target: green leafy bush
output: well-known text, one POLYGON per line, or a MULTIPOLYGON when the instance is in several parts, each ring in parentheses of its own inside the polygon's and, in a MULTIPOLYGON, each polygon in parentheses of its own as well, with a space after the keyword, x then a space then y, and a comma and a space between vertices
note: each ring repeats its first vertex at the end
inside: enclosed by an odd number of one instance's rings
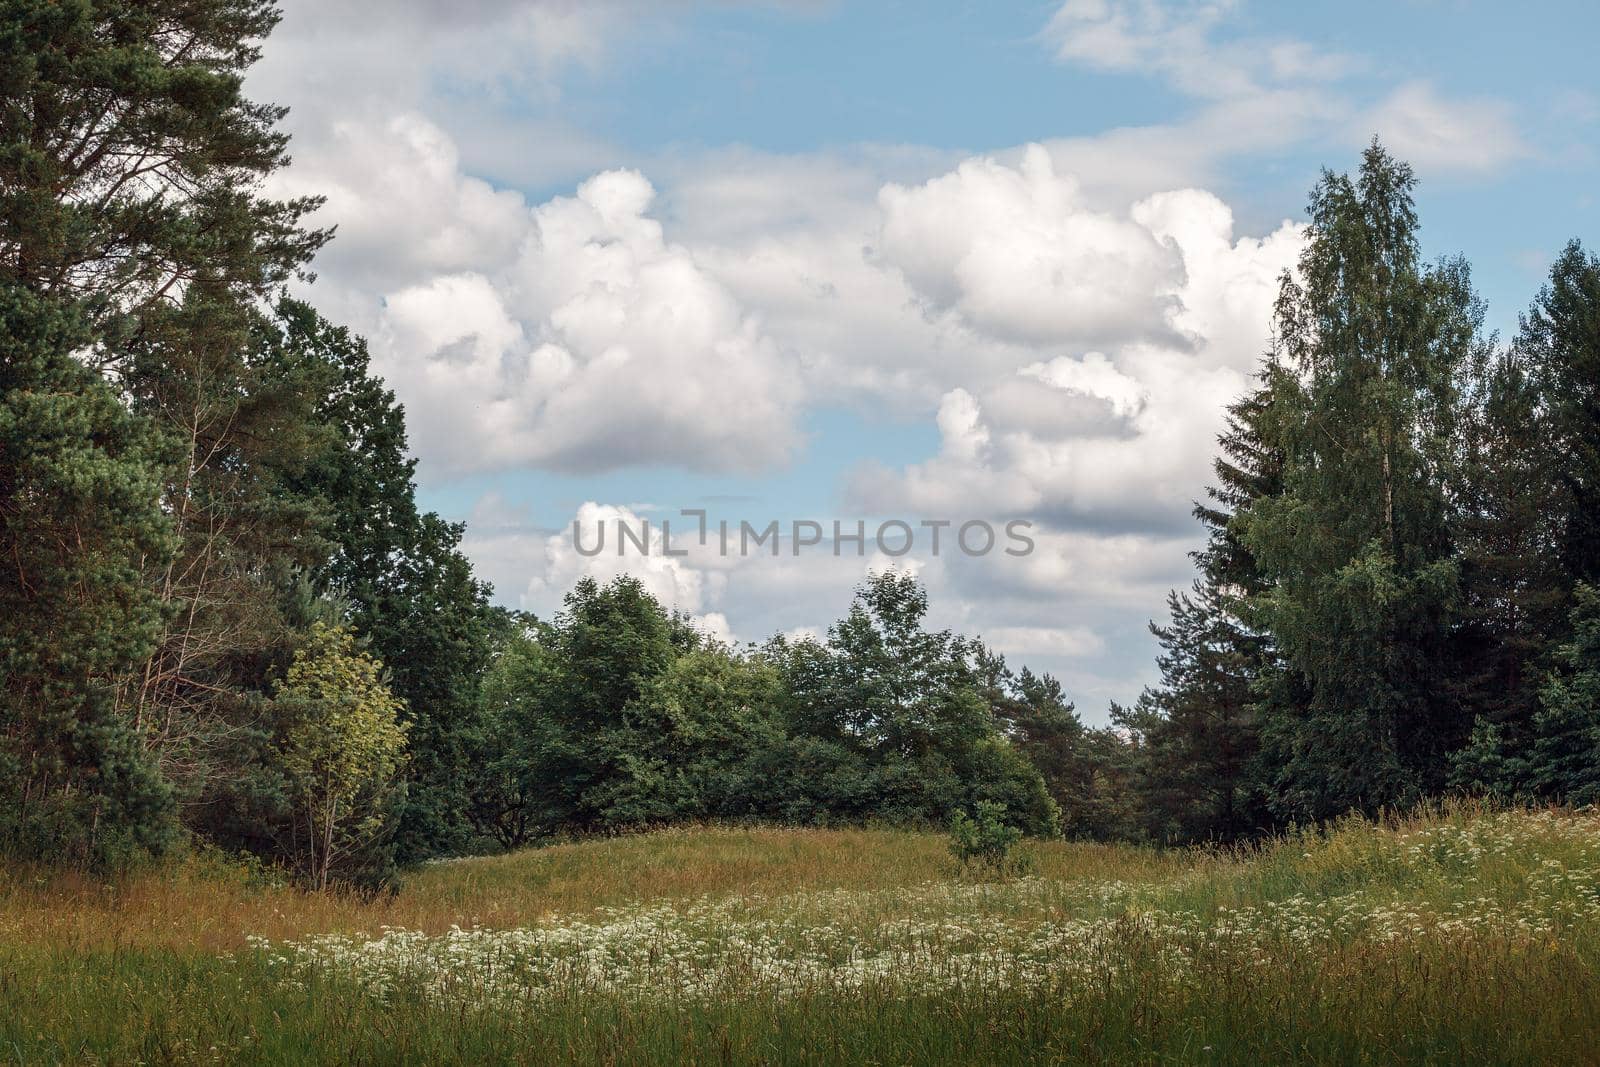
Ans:
POLYGON ((1024 873, 1027 867, 1027 857, 1012 853, 1022 836, 1022 831, 1006 821, 1007 808, 1003 803, 978 801, 973 816, 958 810, 951 821, 950 850, 962 872, 975 867, 980 873, 1001 877, 1024 873))

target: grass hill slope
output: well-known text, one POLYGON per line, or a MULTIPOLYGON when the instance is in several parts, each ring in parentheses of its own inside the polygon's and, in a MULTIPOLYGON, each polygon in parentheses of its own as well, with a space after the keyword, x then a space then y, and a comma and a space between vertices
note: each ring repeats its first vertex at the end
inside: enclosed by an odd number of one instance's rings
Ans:
POLYGON ((923 1063, 1600 1062, 1600 814, 1454 809, 1371 825, 1355 821, 1241 853, 1168 852, 1064 843, 1032 844, 1029 875, 995 882, 956 873, 940 836, 882 831, 676 830, 433 865, 413 875, 398 895, 372 901, 297 893, 225 864, 200 861, 103 885, 12 869, 0 876, 0 1054, 15 1062, 490 1063, 923 1063))

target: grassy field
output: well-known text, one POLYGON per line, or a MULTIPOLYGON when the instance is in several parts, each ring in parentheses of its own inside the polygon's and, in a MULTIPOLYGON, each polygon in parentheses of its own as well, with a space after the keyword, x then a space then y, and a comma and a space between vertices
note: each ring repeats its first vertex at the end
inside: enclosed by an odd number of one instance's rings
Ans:
POLYGON ((1460 809, 1285 839, 1246 854, 1183 853, 1059 843, 1030 846, 1031 874, 994 883, 955 873, 940 836, 888 832, 706 829, 664 832, 435 865, 411 875, 398 896, 373 902, 294 893, 222 862, 201 860, 104 884, 15 868, 0 873, 0 1062, 39 1063, 859 1063, 1600 1063, 1600 815, 1460 809))

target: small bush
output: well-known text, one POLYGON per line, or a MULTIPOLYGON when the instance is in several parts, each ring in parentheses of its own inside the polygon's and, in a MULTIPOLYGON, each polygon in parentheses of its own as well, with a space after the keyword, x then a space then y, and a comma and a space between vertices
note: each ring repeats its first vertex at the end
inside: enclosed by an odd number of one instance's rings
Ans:
POLYGON ((1028 858, 1012 853, 1022 836, 1022 831, 1006 821, 1007 808, 1002 802, 978 801, 973 816, 959 810, 952 819, 950 834, 950 850, 962 872, 974 867, 983 874, 1001 877, 1025 873, 1028 858))

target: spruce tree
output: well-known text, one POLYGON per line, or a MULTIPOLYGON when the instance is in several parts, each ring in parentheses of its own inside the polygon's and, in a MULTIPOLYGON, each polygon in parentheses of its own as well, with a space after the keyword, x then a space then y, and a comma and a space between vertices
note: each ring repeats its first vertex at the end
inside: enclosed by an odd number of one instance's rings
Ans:
POLYGON ((1262 432, 1272 393, 1269 383, 1281 371, 1270 363, 1263 368, 1260 385, 1229 406, 1225 430, 1219 437, 1221 453, 1214 465, 1218 482, 1193 512, 1209 531, 1206 547, 1192 555, 1201 573, 1188 593, 1170 593, 1168 626, 1150 625, 1162 650, 1157 660, 1163 681, 1144 698, 1152 714, 1140 750, 1140 789, 1147 812, 1147 830, 1158 838, 1235 840, 1259 831, 1271 823, 1260 778, 1258 684, 1272 663, 1271 638, 1247 621, 1249 599, 1266 590, 1260 567, 1238 533, 1252 504, 1282 490, 1282 454, 1262 432))
POLYGON ((1542 409, 1540 442, 1556 489, 1557 555, 1568 583, 1600 584, 1600 257, 1586 252, 1576 240, 1568 244, 1551 268, 1549 280, 1522 321, 1516 346, 1535 384, 1542 409))
POLYGON ((1540 705, 1533 724, 1534 737, 1527 762, 1530 785, 1541 792, 1574 805, 1600 804, 1600 589, 1581 583, 1574 592, 1570 639, 1554 650, 1555 665, 1540 693, 1540 705))
MULTIPOLYGON (((1573 775, 1550 768, 1561 746, 1550 738, 1551 709, 1541 695, 1573 669, 1571 641, 1580 617, 1577 591, 1600 571, 1600 261, 1572 241, 1556 259, 1548 281, 1524 317, 1512 350, 1487 363, 1467 436, 1470 458, 1457 528, 1463 554, 1466 617, 1458 641, 1458 681, 1453 690, 1477 718, 1471 741, 1455 758, 1455 781, 1467 787, 1500 793, 1565 792, 1573 775)), ((1572 700, 1564 696, 1560 704, 1570 720, 1572 700)))
POLYGON ((1461 559, 1462 597, 1460 620, 1453 638, 1455 667, 1446 689, 1474 719, 1474 730, 1467 747, 1453 756, 1452 783, 1472 789, 1510 795, 1531 788, 1524 765, 1550 642, 1565 627, 1566 588, 1557 551, 1558 491, 1542 436, 1544 408, 1524 354, 1515 349, 1488 359, 1479 374, 1464 434, 1466 461, 1453 522, 1461 559))

